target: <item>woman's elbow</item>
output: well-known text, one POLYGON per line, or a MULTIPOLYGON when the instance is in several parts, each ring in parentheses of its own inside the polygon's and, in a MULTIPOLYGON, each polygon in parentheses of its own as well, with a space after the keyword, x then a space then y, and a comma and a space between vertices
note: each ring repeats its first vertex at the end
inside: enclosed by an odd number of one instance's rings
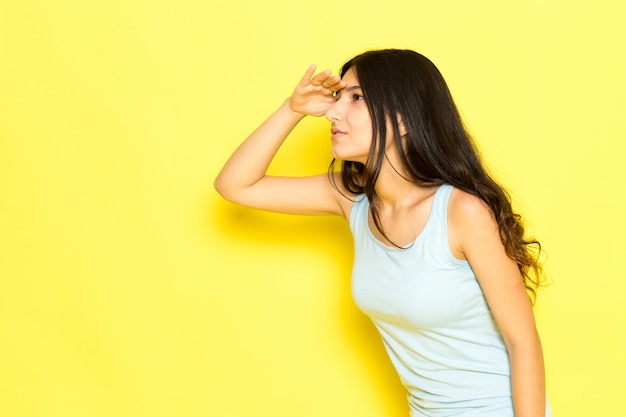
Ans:
POLYGON ((229 201, 232 201, 233 197, 231 196, 229 192, 230 188, 227 183, 221 175, 218 175, 215 179, 213 183, 213 186, 220 196, 229 201))
POLYGON ((233 203, 246 206, 247 198, 247 188, 239 186, 236 182, 229 181, 227 177, 220 175, 214 181, 213 185, 215 189, 221 197, 230 202, 233 203))

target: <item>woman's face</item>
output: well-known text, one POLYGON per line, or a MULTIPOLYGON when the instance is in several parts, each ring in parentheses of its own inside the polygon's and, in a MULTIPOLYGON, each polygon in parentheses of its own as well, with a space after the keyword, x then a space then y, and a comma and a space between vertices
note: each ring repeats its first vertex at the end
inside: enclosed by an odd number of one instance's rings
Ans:
POLYGON ((355 73, 351 68, 344 74, 343 79, 346 83, 346 87, 336 93, 336 100, 326 113, 326 118, 332 122, 331 130, 332 154, 335 159, 365 163, 367 159, 372 142, 372 121, 362 91, 355 73))

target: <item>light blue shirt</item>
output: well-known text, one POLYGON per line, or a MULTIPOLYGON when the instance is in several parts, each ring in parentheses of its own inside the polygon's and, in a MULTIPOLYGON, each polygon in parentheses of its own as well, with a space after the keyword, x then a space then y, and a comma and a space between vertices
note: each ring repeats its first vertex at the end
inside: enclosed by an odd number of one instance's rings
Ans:
POLYGON ((481 416, 513 417, 509 359, 507 350, 475 275, 467 261, 455 258, 449 247, 447 229, 447 205, 452 186, 443 184, 435 193, 429 218, 422 232, 412 244, 402 249, 387 246, 374 236, 368 225, 369 202, 364 195, 360 195, 352 207, 349 220, 355 243, 355 257, 352 278, 352 292, 356 305, 370 317, 381 335, 385 347, 408 393, 411 416, 481 416))

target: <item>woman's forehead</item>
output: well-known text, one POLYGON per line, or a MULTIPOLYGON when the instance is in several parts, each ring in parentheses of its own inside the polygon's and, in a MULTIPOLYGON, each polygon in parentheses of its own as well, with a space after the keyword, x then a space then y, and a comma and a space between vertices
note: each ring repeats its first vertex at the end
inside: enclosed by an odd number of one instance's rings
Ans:
POLYGON ((359 86, 359 82, 358 78, 356 74, 353 70, 354 69, 350 68, 346 72, 342 78, 342 80, 346 82, 346 88, 354 87, 359 86))

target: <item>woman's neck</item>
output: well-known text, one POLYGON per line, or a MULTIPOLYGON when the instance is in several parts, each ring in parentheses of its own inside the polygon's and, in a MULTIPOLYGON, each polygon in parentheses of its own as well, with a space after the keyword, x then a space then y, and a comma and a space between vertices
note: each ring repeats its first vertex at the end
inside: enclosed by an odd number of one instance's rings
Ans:
POLYGON ((393 162, 386 157, 375 185, 376 197, 382 206, 392 210, 401 208, 413 205, 432 193, 432 186, 426 186, 418 184, 410 180, 410 175, 401 169, 402 165, 399 161, 393 162))

